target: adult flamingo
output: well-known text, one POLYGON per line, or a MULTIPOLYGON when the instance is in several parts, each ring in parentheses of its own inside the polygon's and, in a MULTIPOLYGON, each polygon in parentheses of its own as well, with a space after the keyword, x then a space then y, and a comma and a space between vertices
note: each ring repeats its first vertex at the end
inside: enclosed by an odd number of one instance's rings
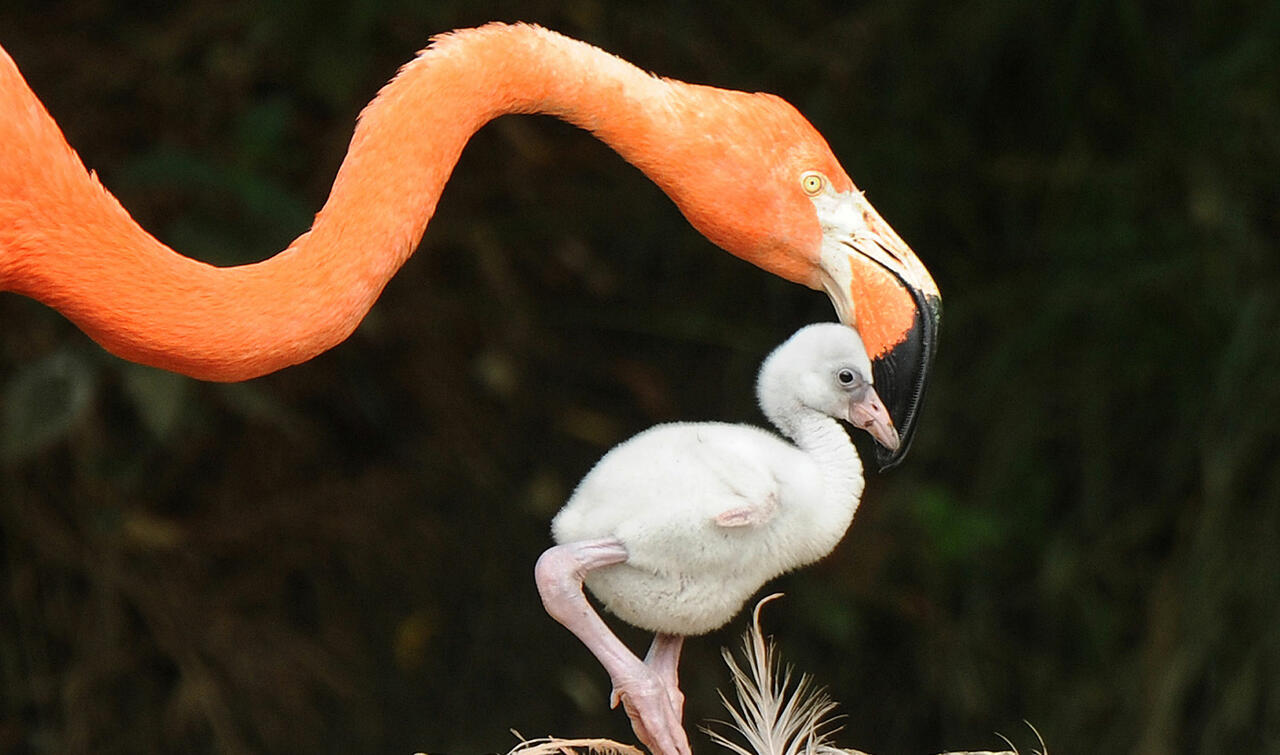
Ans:
POLYGON ((776 96, 719 89, 655 77, 597 48, 535 26, 495 24, 439 35, 364 108, 330 194, 310 229, 276 256, 254 264, 219 268, 179 255, 143 230, 85 167, 7 54, 0 48, 0 289, 32 297, 60 311, 106 349, 124 358, 208 380, 231 381, 253 378, 306 360, 342 342, 366 314, 387 282, 416 248, 464 144, 486 122, 510 112, 552 114, 593 133, 643 172, 671 197, 690 223, 718 246, 773 273, 827 293, 842 322, 858 328, 875 363, 876 381, 903 440, 897 451, 877 454, 881 469, 899 462, 907 448, 936 342, 940 294, 925 267, 852 183, 819 133, 794 108, 776 96))

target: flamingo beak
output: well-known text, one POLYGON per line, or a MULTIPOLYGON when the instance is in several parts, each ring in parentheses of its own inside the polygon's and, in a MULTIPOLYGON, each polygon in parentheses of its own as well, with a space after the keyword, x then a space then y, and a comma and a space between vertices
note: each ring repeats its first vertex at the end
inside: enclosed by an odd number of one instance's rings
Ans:
POLYGON ((929 372, 936 352, 938 327, 940 316, 940 297, 926 295, 918 289, 909 289, 916 302, 916 310, 911 327, 889 351, 872 360, 873 379, 881 388, 890 414, 901 428, 899 445, 876 449, 876 459, 879 471, 883 472, 895 466, 905 458, 917 427, 917 421, 924 397, 929 372))
POLYGON ((878 442, 877 455, 882 447, 889 453, 895 452, 900 447, 900 438, 889 412, 873 387, 868 386, 861 397, 850 401, 846 418, 853 425, 868 432, 878 442))
POLYGON ((832 220, 825 225, 823 252, 818 281, 831 299, 842 322, 858 329, 872 360, 873 381, 897 430, 898 442, 892 445, 881 442, 876 449, 876 467, 882 472, 897 465, 905 458, 915 433, 928 377, 937 348, 941 303, 939 289, 917 256, 881 217, 860 192, 855 190, 826 216, 832 220))

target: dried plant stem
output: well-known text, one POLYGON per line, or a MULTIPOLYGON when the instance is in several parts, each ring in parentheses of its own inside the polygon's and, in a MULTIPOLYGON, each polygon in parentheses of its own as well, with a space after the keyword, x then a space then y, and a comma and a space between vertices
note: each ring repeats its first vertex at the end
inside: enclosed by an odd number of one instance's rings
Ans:
POLYGON ((583 738, 565 739, 551 736, 529 740, 523 740, 507 754, 510 755, 575 755, 580 751, 597 755, 646 755, 643 751, 633 746, 602 738, 583 738))

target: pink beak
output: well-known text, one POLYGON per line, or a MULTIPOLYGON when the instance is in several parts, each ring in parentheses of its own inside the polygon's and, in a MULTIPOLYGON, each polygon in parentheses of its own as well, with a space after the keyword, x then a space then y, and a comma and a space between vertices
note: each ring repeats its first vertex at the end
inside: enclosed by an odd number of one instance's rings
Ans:
POLYGON ((869 386, 861 397, 850 402, 846 419, 855 426, 866 431, 882 446, 891 452, 898 448, 900 441, 898 433, 884 404, 874 389, 869 386))

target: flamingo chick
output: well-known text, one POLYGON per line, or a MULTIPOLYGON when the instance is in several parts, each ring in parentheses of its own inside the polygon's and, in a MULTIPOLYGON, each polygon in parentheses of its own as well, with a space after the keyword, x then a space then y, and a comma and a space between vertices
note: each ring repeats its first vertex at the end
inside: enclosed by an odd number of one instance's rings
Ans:
POLYGON ((828 555, 849 527, 863 488, 862 464, 839 419, 866 430, 891 452, 899 443, 898 433, 872 384, 871 364, 860 336, 850 327, 827 322, 802 328, 764 360, 756 390, 764 414, 792 443, 754 426, 710 422, 663 424, 641 433, 609 451, 582 481, 551 526, 556 545, 540 556, 534 574, 547 612, 581 639, 609 673, 613 686, 611 705, 622 702, 639 739, 657 755, 691 755, 682 724, 683 695, 678 688, 677 668, 683 637, 706 633, 726 624, 767 580, 828 555), (615 636, 583 596, 583 582, 609 611, 631 624, 656 633, 647 657, 642 662, 615 636))

